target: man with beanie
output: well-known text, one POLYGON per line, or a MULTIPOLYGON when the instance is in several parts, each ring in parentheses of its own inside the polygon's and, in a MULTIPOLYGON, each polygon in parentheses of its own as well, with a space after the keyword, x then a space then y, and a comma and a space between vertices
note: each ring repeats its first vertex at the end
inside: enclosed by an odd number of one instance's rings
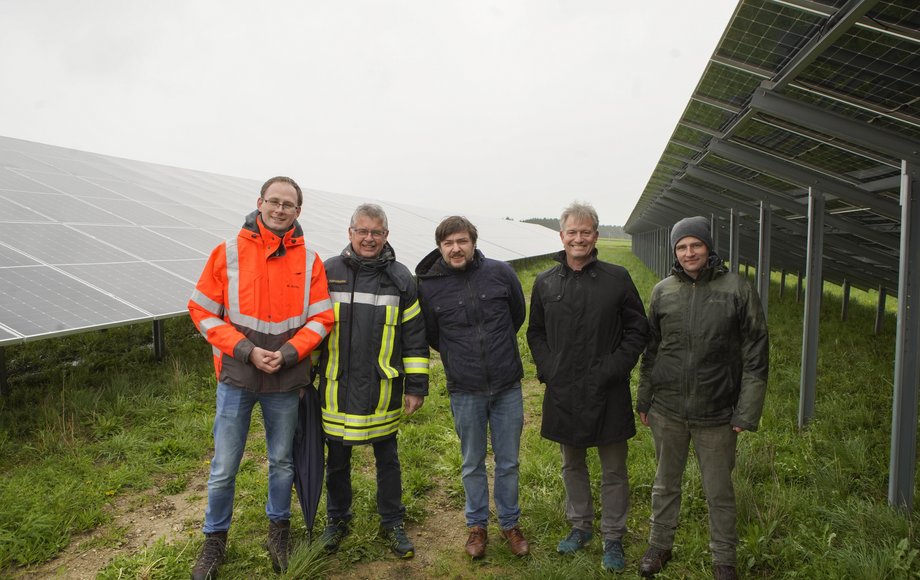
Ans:
POLYGON ((533 286, 527 337, 539 380, 547 385, 543 403, 541 436, 560 444, 562 475, 566 493, 565 512, 572 529, 559 543, 557 553, 571 554, 583 548, 593 535, 594 512, 587 458, 588 448, 596 448, 601 464, 600 500, 603 546, 602 569, 621 572, 626 565, 622 542, 627 530, 629 487, 627 466, 628 441, 636 432, 630 388, 630 376, 647 342, 648 325, 643 305, 628 271, 621 266, 599 260, 596 246, 599 221, 594 207, 575 202, 563 211, 560 220, 560 238, 564 249, 553 258, 559 263, 538 275, 533 286))
POLYGON ((328 449, 326 470, 327 524, 320 541, 328 553, 336 552, 349 530, 352 513, 351 455, 355 445, 373 445, 376 466, 377 508, 380 517, 380 535, 392 552, 404 559, 413 558, 415 549, 404 528, 405 507, 402 502, 401 467, 398 455, 397 433, 402 415, 410 415, 420 408, 428 392, 429 354, 415 280, 406 266, 396 261, 394 250, 388 242, 388 221, 384 210, 376 204, 360 204, 353 213, 348 230, 349 243, 340 254, 327 260, 325 265, 335 320, 331 333, 323 345, 319 365, 322 422, 328 449))
POLYGON ((658 466, 651 498, 652 510, 649 546, 640 563, 640 574, 645 577, 655 576, 671 558, 681 501, 681 483, 692 441, 702 477, 702 484, 709 510, 710 538, 714 579, 737 579, 736 560, 737 533, 735 496, 731 476, 735 462, 737 435, 744 431, 756 431, 762 412, 768 374, 769 353, 767 328, 760 299, 747 279, 727 270, 714 249, 708 219, 698 216, 679 220, 671 230, 670 242, 676 261, 669 276, 654 286, 649 307, 650 339, 642 362, 636 406, 642 423, 652 429, 658 466))

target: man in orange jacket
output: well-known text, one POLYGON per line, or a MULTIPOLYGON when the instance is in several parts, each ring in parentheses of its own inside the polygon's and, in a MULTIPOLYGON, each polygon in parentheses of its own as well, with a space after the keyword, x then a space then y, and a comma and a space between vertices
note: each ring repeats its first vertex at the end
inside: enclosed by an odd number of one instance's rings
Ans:
POLYGON ((235 480, 243 453, 253 407, 257 401, 262 409, 269 463, 266 513, 269 519, 268 549, 276 572, 286 568, 289 549, 291 489, 293 480, 292 447, 298 412, 298 389, 309 386, 311 354, 329 332, 334 320, 323 264, 319 256, 305 246, 303 231, 297 220, 304 199, 300 187, 289 177, 271 177, 262 187, 256 210, 247 216, 237 237, 221 243, 212 252, 188 304, 191 319, 212 347, 218 384, 214 437, 215 450, 208 483, 208 502, 203 530, 206 537, 191 577, 202 580, 215 577, 226 551, 226 542, 232 514, 235 480))

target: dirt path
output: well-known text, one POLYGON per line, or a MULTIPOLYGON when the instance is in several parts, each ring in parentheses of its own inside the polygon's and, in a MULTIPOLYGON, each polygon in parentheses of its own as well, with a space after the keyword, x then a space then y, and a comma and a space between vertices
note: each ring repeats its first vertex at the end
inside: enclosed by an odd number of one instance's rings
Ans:
POLYGON ((161 538, 168 542, 187 541, 189 528, 199 525, 201 516, 206 506, 206 490, 207 472, 196 473, 183 493, 171 496, 160 496, 155 487, 139 493, 120 497, 110 505, 111 521, 93 530, 72 538, 70 544, 54 559, 39 566, 22 570, 14 577, 24 579, 53 578, 64 578, 76 580, 87 580, 95 578, 100 570, 118 555, 134 553, 152 545, 161 538))

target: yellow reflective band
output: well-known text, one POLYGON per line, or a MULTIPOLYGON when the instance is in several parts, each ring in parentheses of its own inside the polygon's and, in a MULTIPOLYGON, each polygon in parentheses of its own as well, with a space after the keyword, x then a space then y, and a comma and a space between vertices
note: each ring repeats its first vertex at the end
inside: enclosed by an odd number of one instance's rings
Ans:
POLYGON ((376 414, 381 414, 386 412, 390 404, 392 396, 392 381, 387 379, 381 379, 380 384, 378 404, 376 410, 376 414))
POLYGON ((328 379, 327 377, 325 392, 323 413, 325 414, 327 411, 335 413, 338 409, 337 393, 338 389, 338 381, 334 379, 328 379))
POLYGON ((372 415, 352 415, 333 412, 324 409, 322 415, 323 426, 324 432, 331 436, 342 438, 343 440, 360 442, 392 434, 397 431, 402 413, 402 408, 384 413, 376 413, 372 415))
POLYGON ((411 320, 421 313, 420 303, 417 299, 402 315, 402 323, 405 323, 411 320))
POLYGON ((394 306, 385 306, 385 323, 382 332, 381 343, 378 358, 378 363, 381 369, 389 379, 394 379, 399 375, 398 371, 390 365, 390 360, 394 351, 395 338, 397 329, 396 327, 399 309, 394 306))
POLYGON ((402 359, 403 364, 406 374, 429 374, 429 359, 422 357, 408 357, 402 359))

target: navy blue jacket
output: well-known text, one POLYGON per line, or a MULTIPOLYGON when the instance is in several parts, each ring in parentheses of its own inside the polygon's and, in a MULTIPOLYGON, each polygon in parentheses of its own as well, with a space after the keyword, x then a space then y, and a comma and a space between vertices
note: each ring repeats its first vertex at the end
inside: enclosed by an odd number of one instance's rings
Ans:
POLYGON ((429 345, 440 353, 447 380, 447 390, 453 392, 495 393, 515 386, 523 378, 523 368, 519 352, 517 333, 526 318, 526 306, 522 288, 515 272, 507 263, 487 258, 477 249, 473 261, 463 270, 453 269, 443 261, 440 251, 436 249, 423 259, 416 268, 419 294, 429 345))

